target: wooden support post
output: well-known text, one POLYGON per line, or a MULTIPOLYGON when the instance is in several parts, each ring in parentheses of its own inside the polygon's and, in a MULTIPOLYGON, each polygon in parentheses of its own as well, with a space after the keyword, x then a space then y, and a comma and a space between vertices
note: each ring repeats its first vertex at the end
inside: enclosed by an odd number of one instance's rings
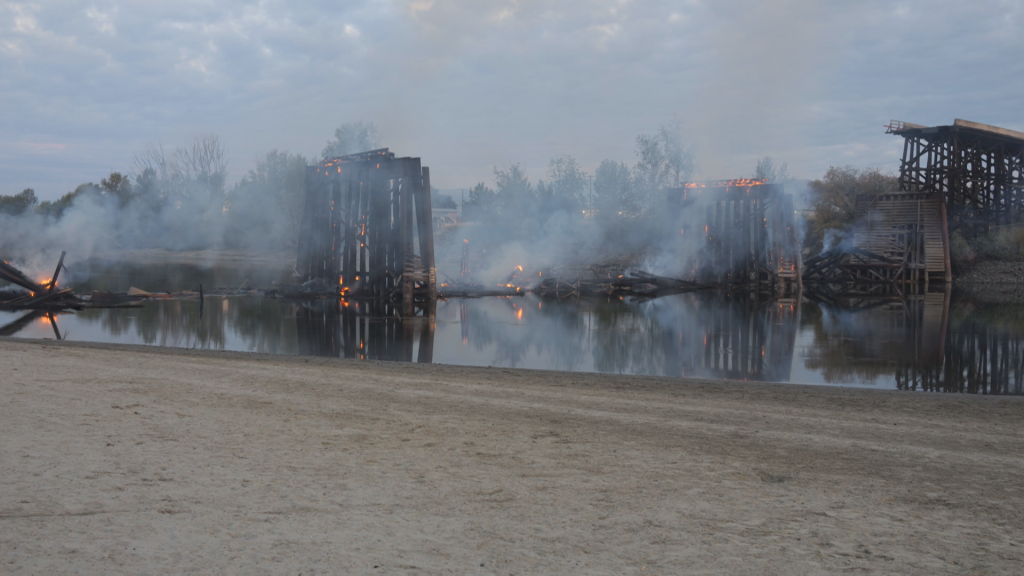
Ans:
POLYGON ((418 213, 420 252, 423 265, 426 269, 428 276, 427 285, 429 302, 433 303, 437 297, 436 266, 434 249, 431 204, 432 203, 429 167, 422 167, 420 171, 422 178, 416 181, 421 184, 417 202, 419 209, 418 213))
MULTIPOLYGON (((62 251, 57 265, 55 271, 47 288, 46 292, 48 293, 52 292, 56 285, 61 269, 63 266, 63 262, 66 255, 66 251, 62 251)), ((53 321, 51 315, 51 322, 53 321)))
POLYGON ((403 159, 400 172, 401 176, 400 197, 399 232, 396 237, 399 244, 398 254, 399 258, 398 265, 402 275, 402 282, 401 289, 403 305, 403 314, 409 316, 412 312, 413 290, 413 276, 417 271, 410 266, 410 262, 414 255, 413 242, 413 220, 412 216, 413 202, 413 159, 403 159))

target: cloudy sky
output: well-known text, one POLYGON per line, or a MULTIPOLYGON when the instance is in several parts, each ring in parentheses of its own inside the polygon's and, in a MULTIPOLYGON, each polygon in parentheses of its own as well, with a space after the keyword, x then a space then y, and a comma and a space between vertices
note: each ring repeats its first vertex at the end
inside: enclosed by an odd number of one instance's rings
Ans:
POLYGON ((633 162, 634 137, 677 119, 695 150, 701 179, 749 176, 760 156, 788 162, 795 177, 818 178, 831 164, 896 170, 902 142, 881 128, 892 118, 924 124, 948 124, 958 117, 1024 131, 1024 2, 1017 0, 932 1, 714 0, 371 0, 339 2, 234 1, 0 1, 0 195, 32 187, 46 200, 115 171, 129 171, 133 152, 155 143, 173 147, 198 134, 217 133, 227 149, 233 180, 250 168, 255 157, 274 148, 317 156, 338 123, 363 119, 377 122, 383 144, 403 155, 422 156, 438 188, 458 188, 492 180, 492 166, 521 162, 534 180, 543 176, 549 158, 570 153, 590 172, 604 158, 633 162))

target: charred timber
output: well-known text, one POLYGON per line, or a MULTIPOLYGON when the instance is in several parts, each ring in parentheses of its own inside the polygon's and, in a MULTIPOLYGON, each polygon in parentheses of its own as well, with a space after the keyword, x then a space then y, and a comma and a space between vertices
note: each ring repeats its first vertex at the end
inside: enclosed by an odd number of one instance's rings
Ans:
POLYGON ((62 252, 53 276, 44 286, 32 280, 18 269, 5 261, 0 262, 0 280, 5 280, 26 290, 28 292, 17 292, 5 291, 0 297, 0 310, 30 310, 46 312, 56 312, 89 308, 104 308, 133 306, 124 304, 112 305, 106 302, 80 298, 71 288, 58 289, 57 282, 61 270, 65 269, 63 263, 66 252, 62 252))
POLYGON ((327 289, 309 289, 304 283, 300 289, 285 291, 289 297, 325 297, 329 295, 413 302, 436 297, 436 273, 430 209, 430 182, 429 169, 420 165, 420 158, 398 158, 386 148, 328 159, 306 169, 306 198, 297 256, 297 271, 305 283, 322 283, 327 289))

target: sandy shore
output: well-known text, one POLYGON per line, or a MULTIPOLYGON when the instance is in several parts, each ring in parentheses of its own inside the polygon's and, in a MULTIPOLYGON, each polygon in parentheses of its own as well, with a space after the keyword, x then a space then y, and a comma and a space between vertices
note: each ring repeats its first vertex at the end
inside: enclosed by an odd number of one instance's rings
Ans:
POLYGON ((696 381, 440 366, 425 366, 0 339, 0 573, 537 574, 1020 574, 1024 559, 1024 405, 1022 399, 696 381))

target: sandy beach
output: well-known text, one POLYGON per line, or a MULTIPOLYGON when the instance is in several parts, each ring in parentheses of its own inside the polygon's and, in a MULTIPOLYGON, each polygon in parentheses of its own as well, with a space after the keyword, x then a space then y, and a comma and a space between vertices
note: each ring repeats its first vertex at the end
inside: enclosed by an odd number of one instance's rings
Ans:
POLYGON ((766 384, 370 362, 0 339, 0 573, 473 574, 1021 574, 1024 554, 1024 399, 766 384))

